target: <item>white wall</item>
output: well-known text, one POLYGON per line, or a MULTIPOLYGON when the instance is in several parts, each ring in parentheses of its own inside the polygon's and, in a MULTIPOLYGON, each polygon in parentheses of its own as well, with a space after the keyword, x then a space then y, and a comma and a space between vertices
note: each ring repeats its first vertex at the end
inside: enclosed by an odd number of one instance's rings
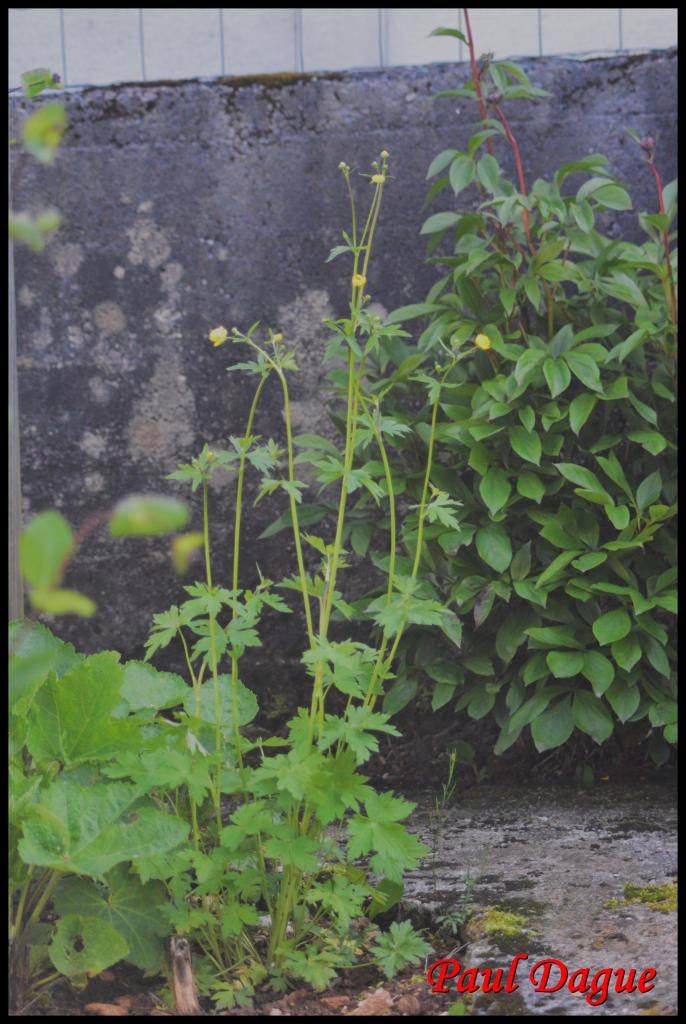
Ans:
MULTIPOLYGON (((107 84, 114 82, 306 70, 312 71, 464 60, 465 46, 448 38, 426 38, 436 26, 462 27, 461 9, 138 9, 10 9, 9 86, 18 86, 23 70, 43 66, 59 73, 68 85, 107 84)), ((677 9, 471 9, 470 14, 477 52, 492 51, 499 57, 664 48, 677 44, 677 9)))

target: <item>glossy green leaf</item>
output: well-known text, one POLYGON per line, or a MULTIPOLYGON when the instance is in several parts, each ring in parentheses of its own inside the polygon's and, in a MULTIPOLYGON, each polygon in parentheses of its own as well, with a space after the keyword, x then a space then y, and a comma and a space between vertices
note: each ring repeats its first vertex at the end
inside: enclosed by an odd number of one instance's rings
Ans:
POLYGON ((569 385, 571 378, 570 370, 563 358, 559 358, 553 359, 549 358, 543 364, 543 372, 549 388, 551 396, 554 398, 565 391, 569 385))
POLYGON ((570 697, 564 697, 549 705, 531 724, 531 734, 538 752, 556 748, 564 744, 570 737, 574 729, 574 723, 570 697))
POLYGON ((584 691, 580 691, 574 694, 572 702, 572 712, 575 725, 583 732, 592 737, 596 743, 601 744, 612 734, 614 726, 612 718, 607 709, 600 699, 584 691))
POLYGON ((540 477, 529 471, 523 471, 517 475, 517 491, 524 497, 530 498, 538 504, 545 494, 545 485, 540 477))
POLYGON ((479 492, 491 515, 496 513, 505 506, 512 491, 511 485, 505 472, 497 468, 490 468, 479 484, 479 492))
POLYGON ((623 639, 630 632, 632 623, 630 617, 624 609, 615 609, 602 615, 594 622, 592 627, 594 635, 600 644, 604 646, 623 639))
POLYGON ((598 400, 596 396, 586 393, 582 393, 572 400, 569 407, 569 415, 570 427, 577 436, 591 414, 598 400))
POLYGON ((615 673, 612 662, 598 651, 587 651, 584 656, 584 664, 581 672, 590 682, 597 697, 601 697, 612 683, 615 673))
POLYGON ((546 662, 552 673, 556 678, 570 678, 579 674, 584 669, 584 656, 583 652, 577 651, 550 651, 546 657, 546 662))
POLYGON ((491 524, 480 529, 476 532, 476 547, 479 555, 483 561, 498 573, 503 573, 508 567, 512 559, 512 548, 510 540, 504 528, 499 524, 491 524))
POLYGON ((539 465, 541 458, 541 442, 537 433, 528 430, 521 426, 509 427, 509 438, 511 447, 522 459, 539 465))

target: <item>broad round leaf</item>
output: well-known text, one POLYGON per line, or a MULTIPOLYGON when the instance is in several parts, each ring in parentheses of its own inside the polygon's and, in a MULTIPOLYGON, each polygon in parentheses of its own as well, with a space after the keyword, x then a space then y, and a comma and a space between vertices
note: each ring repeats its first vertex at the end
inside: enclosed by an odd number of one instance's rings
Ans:
POLYGON ((594 622, 592 627, 595 637, 602 646, 613 643, 626 637, 631 629, 631 618, 624 609, 616 609, 603 615, 594 622))

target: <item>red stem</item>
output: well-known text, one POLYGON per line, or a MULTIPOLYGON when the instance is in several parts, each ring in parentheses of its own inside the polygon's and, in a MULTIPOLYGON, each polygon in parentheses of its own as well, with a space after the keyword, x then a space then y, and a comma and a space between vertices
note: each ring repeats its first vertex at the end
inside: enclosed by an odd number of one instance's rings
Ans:
MULTIPOLYGON (((485 122, 488 117, 486 105, 482 94, 480 78, 476 62, 473 37, 469 18, 468 9, 463 9, 469 50, 472 79, 476 94, 482 121, 485 122)), ((489 154, 493 155, 493 150, 492 139, 489 137, 486 141, 487 149, 489 154)))
MULTIPOLYGON (((505 131, 508 140, 513 150, 520 192, 526 197, 527 192, 518 143, 500 106, 495 104, 496 111, 505 131)), ((524 228, 527 240, 530 249, 533 255, 535 252, 535 247, 531 236, 529 220, 529 210, 524 206, 523 211, 524 228)))
MULTIPOLYGON (((664 228, 661 232, 668 276, 670 315, 675 328, 678 326, 677 313, 676 296, 670 256, 668 228, 664 228)), ((663 186, 661 176, 657 168, 651 158, 649 165, 654 176, 657 188, 659 213, 665 214, 663 191, 663 186)))

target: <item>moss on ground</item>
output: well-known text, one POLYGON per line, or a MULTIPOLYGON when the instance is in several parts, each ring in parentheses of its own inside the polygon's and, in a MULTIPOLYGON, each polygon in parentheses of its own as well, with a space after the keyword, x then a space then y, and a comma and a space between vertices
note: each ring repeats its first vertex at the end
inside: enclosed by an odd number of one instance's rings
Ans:
POLYGON ((651 909, 662 912, 677 911, 677 898, 678 882, 665 883, 661 885, 649 885, 643 886, 627 881, 624 886, 624 899, 610 899, 604 904, 605 908, 609 909, 638 904, 646 905, 651 909))

